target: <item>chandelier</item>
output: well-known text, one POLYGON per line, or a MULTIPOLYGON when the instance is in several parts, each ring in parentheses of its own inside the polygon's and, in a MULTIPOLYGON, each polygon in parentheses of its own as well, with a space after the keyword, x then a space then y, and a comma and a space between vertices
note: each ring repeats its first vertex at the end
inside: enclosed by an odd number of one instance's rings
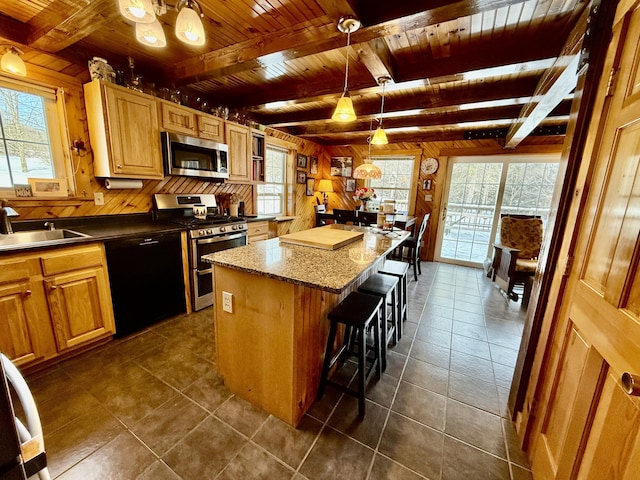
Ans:
POLYGON ((166 46, 166 38, 161 25, 157 17, 165 14, 168 8, 175 9, 178 13, 175 26, 175 34, 177 38, 188 45, 201 46, 205 44, 205 33, 201 18, 205 16, 197 0, 179 0, 175 6, 166 5, 165 0, 118 0, 120 12, 127 19, 135 22, 135 29, 136 39, 143 44, 155 48, 160 48, 166 46))

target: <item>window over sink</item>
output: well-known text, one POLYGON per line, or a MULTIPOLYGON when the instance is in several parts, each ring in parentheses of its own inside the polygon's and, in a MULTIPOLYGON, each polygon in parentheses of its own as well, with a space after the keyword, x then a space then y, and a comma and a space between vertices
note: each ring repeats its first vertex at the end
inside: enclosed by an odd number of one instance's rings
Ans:
POLYGON ((13 197, 15 185, 28 185, 27 178, 67 178, 63 148, 62 132, 66 130, 64 115, 58 107, 58 103, 64 104, 56 90, 27 82, 0 77, 0 191, 13 197))

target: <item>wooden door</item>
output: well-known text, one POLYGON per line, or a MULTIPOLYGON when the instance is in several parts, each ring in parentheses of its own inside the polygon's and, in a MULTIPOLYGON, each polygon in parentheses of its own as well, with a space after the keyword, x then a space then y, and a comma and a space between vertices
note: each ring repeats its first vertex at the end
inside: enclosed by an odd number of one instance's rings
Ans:
POLYGON ((110 301, 110 296, 105 293, 109 291, 106 270, 102 267, 95 267, 58 275, 45 279, 45 288, 48 294, 48 299, 58 350, 61 351, 104 336, 112 335, 114 331, 114 324, 110 301))
POLYGON ((31 283, 28 278, 17 282, 0 285, 0 352, 3 353, 17 365, 24 364, 35 360, 41 355, 38 351, 36 332, 35 332, 37 317, 33 303, 31 283))
POLYGON ((105 90, 109 132, 111 148, 111 168, 114 176, 123 176, 133 178, 151 178, 162 179, 164 175, 160 145, 160 133, 156 101, 153 97, 128 90, 104 85, 105 90))
MULTIPOLYGON (((640 256, 640 2, 621 2, 629 10, 626 15, 618 14, 608 64, 618 65, 608 112, 601 122, 602 128, 592 128, 588 141, 594 144, 593 176, 586 186, 589 190, 583 209, 584 215, 577 232, 574 265, 570 273, 567 291, 562 302, 547 369, 542 375, 543 393, 535 410, 536 424, 531 439, 532 468, 535 479, 640 479, 640 398, 626 393, 621 381, 623 372, 631 372, 640 383, 640 276, 638 269, 640 256)), ((598 95, 606 95, 606 80, 602 85, 598 95)))
POLYGON ((226 122, 225 127, 225 134, 229 149, 229 180, 233 180, 243 182, 250 182, 250 150, 251 146, 250 137, 250 131, 249 127, 236 124, 230 122, 226 122))

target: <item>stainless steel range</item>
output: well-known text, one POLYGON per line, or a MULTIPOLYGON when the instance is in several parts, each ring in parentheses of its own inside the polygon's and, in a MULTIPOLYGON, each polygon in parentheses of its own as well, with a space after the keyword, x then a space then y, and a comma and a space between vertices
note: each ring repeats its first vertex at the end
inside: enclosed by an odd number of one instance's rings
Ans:
POLYGON ((219 214, 215 195, 211 194, 191 195, 169 194, 154 194, 156 220, 180 224, 188 229, 188 234, 191 289, 193 309, 197 311, 213 304, 213 282, 211 265, 201 260, 203 255, 247 244, 247 223, 242 218, 226 216, 219 214), (204 204, 207 208, 207 215, 205 219, 194 218, 193 207, 197 204, 204 204))

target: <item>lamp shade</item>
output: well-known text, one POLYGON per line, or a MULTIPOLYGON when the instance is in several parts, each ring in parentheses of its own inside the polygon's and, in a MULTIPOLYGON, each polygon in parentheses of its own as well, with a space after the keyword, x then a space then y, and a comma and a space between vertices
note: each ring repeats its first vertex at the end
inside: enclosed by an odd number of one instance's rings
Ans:
POLYGON ((366 162, 356 168, 353 173, 353 177, 357 179, 378 179, 382 177, 382 172, 379 167, 371 163, 366 163, 366 162))
POLYGON ((166 38, 160 22, 155 18, 154 22, 148 24, 138 23, 136 24, 135 29, 136 39, 141 43, 150 47, 159 48, 166 46, 166 38))
POLYGON ((342 122, 348 122, 356 120, 356 115, 354 110, 352 101, 347 91, 345 93, 339 100, 335 110, 332 116, 332 120, 342 122))
POLYGON ((180 11, 177 18, 175 28, 175 33, 178 38, 185 43, 196 46, 201 46, 205 44, 205 34, 203 25, 199 16, 193 9, 188 6, 184 6, 180 11))
POLYGON ((151 23, 156 19, 154 9, 151 0, 120 0, 118 1, 120 12, 124 17, 136 23, 151 23))
POLYGON ((26 67, 23 60, 22 60, 14 47, 11 47, 2 57, 0 64, 0 68, 4 71, 17 75, 22 76, 26 76, 26 67))
POLYGON ((318 184, 318 191, 326 193, 329 192, 334 192, 333 188, 332 181, 328 179, 321 179, 318 184))
POLYGON ((384 145, 388 144, 388 141, 385 130, 380 126, 378 126, 371 140, 371 144, 376 145, 384 145))

